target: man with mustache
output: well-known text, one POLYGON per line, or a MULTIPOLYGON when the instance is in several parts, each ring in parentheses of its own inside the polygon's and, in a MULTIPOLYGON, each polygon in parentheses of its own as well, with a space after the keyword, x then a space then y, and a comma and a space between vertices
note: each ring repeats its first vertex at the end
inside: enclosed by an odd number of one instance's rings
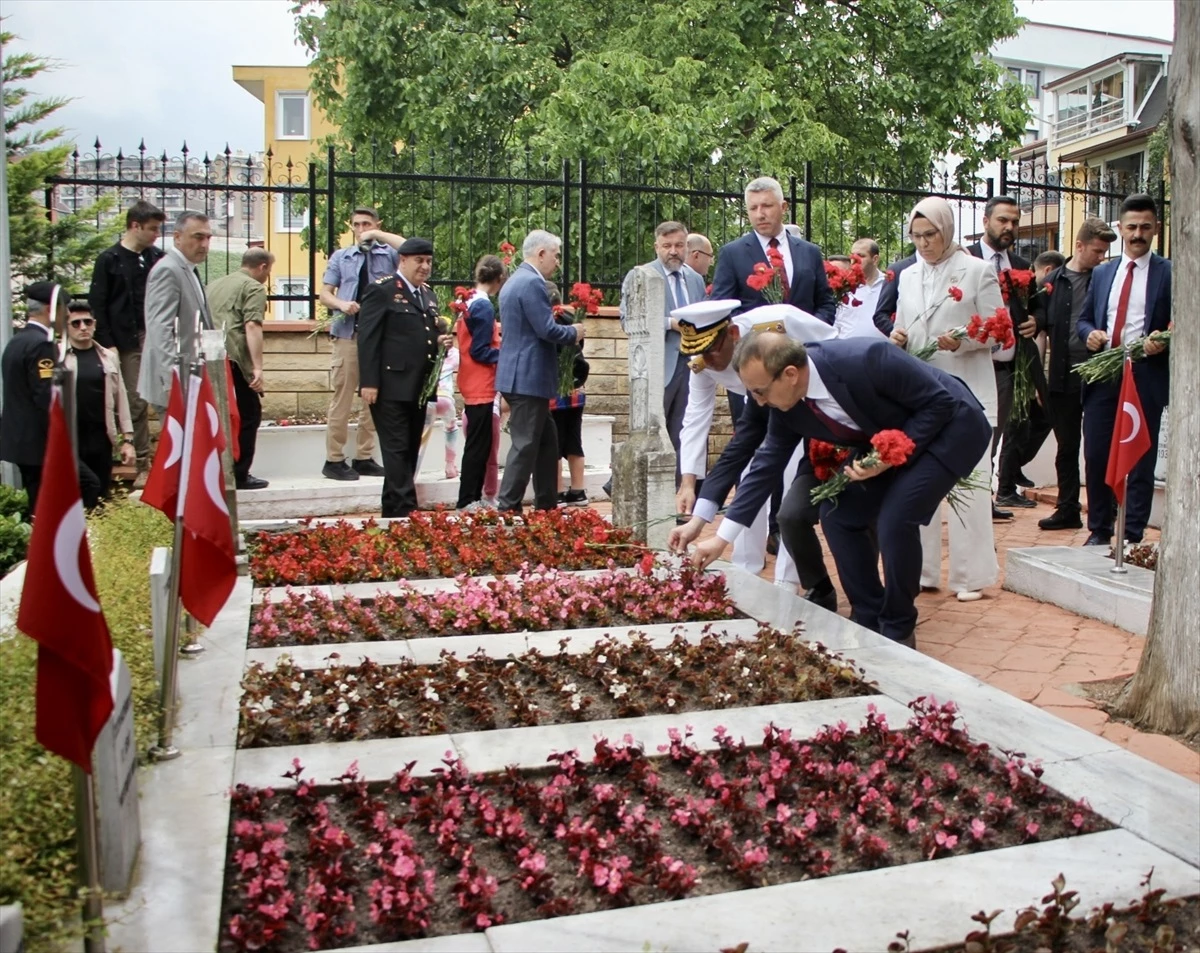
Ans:
MULTIPOLYGON (((1077 324, 1078 337, 1093 354, 1111 347, 1126 346, 1151 332, 1167 330, 1171 317, 1171 262, 1150 251, 1151 243, 1159 229, 1156 204, 1148 194, 1132 194, 1124 200, 1120 209, 1119 232, 1125 248, 1120 259, 1108 261, 1094 269, 1088 294, 1077 324)), ((1113 431, 1119 414, 1118 402, 1121 379, 1083 385, 1083 424, 1089 536, 1084 545, 1108 545, 1112 540, 1114 524, 1114 497, 1105 479, 1113 431)), ((1161 414, 1169 398, 1169 366, 1168 343, 1145 342, 1145 359, 1133 363, 1134 378, 1152 445, 1128 476, 1125 531, 1128 542, 1140 542, 1150 515, 1161 414)))

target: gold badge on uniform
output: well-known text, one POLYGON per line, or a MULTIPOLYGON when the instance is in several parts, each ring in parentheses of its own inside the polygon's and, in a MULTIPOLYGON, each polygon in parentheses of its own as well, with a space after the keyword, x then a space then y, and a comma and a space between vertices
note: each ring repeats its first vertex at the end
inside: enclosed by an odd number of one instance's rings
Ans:
POLYGON ((48 358, 43 358, 38 361, 38 373, 40 379, 48 379, 52 377, 53 373, 54 361, 48 358))
POLYGON ((692 373, 701 373, 706 367, 706 362, 704 356, 700 355, 692 359, 687 363, 692 373))

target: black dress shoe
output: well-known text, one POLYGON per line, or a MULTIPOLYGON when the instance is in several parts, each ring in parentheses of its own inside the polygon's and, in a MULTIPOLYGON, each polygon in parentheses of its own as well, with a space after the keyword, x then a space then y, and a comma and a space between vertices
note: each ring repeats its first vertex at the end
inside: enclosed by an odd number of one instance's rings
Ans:
POLYGON ((838 604, 836 591, 830 582, 816 586, 804 593, 803 598, 831 612, 836 612, 838 604))
POLYGON ((998 495, 995 499, 996 506, 1005 507, 1032 508, 1037 506, 1036 501, 1030 499, 1018 493, 1008 493, 1010 494, 998 495))
POLYGON ((357 481, 359 478, 359 473, 343 460, 337 462, 327 461, 322 470, 322 475, 326 478, 342 481, 357 481))
POLYGON ((1111 544, 1111 536, 1095 532, 1092 532, 1082 546, 1100 546, 1109 547, 1111 544))
POLYGON ((915 630, 910 632, 906 637, 891 640, 896 644, 915 650, 916 648, 915 630))
POLYGON ((1018 471, 1018 473, 1014 479, 1014 482, 1019 486, 1027 488, 1031 488, 1035 485, 1033 481, 1026 476, 1022 471, 1018 471))
POLYGON ((360 459, 355 459, 351 465, 353 470, 361 476, 384 477, 386 472, 382 466, 370 458, 362 458, 360 459))
POLYGON ((1051 516, 1039 520, 1038 525, 1041 530, 1068 530, 1081 529, 1083 525, 1079 510, 1070 508, 1066 509, 1057 508, 1051 516))
POLYGON ((766 545, 766 552, 773 556, 777 556, 779 551, 779 538, 777 533, 770 533, 767 538, 766 545))
POLYGON ((1013 519, 1013 512, 999 509, 993 504, 992 513, 992 521, 1007 521, 1013 519))
POLYGON ((240 490, 254 490, 266 488, 269 484, 269 481, 256 477, 252 475, 248 475, 244 480, 237 481, 236 488, 240 490))

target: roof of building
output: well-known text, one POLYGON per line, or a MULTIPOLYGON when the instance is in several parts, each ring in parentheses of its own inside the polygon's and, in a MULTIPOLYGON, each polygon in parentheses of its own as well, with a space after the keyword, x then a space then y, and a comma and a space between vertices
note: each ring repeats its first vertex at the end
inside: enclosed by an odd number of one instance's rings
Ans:
POLYGON ((1163 38, 1121 33, 1110 31, 1069 26, 1030 20, 1024 25, 1042 27, 1067 31, 1106 36, 1126 38, 1144 42, 1171 45, 1173 40, 1163 38))
POLYGON ((1053 90, 1081 79, 1108 65, 1129 60, 1148 60, 1161 63, 1165 61, 1165 57, 1159 53, 1135 52, 1122 52, 1075 71, 1049 83, 1044 84, 1043 89, 1048 90, 1053 90))

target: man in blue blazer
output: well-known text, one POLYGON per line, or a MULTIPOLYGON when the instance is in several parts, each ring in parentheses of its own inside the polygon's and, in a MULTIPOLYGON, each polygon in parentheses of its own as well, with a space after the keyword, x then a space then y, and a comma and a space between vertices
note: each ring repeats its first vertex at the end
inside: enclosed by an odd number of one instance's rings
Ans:
MULTIPOLYGON (((758 404, 771 407, 767 434, 717 535, 698 545, 692 561, 701 568, 715 560, 752 519, 769 494, 772 483, 801 438, 814 438, 853 448, 859 458, 870 450, 870 438, 882 430, 902 430, 916 446, 904 466, 864 468, 857 460, 846 468, 852 482, 836 500, 821 503, 821 522, 856 622, 900 643, 915 648, 916 600, 920 587, 921 549, 918 527, 928 524, 955 483, 972 472, 991 438, 991 429, 980 403, 962 381, 903 352, 885 340, 864 338, 837 339, 804 346, 779 334, 763 331, 741 341, 733 361, 748 393, 758 404), (881 555, 885 582, 880 581, 878 567, 881 555)), ((670 544, 675 551, 685 550, 693 524, 674 530, 670 544)))
MULTIPOLYGON (((1171 317, 1171 262, 1150 251, 1159 227, 1155 202, 1148 194, 1130 195, 1121 205, 1119 229, 1124 248, 1121 258, 1103 263, 1093 271, 1089 291, 1077 323, 1077 334, 1091 353, 1128 344, 1154 331, 1167 330, 1171 317)), ((1113 537, 1115 499, 1105 480, 1120 387, 1120 379, 1083 385, 1083 425, 1089 536, 1084 545, 1108 545, 1113 537)), ((1169 357, 1166 343, 1145 342, 1145 359, 1134 363, 1134 376, 1152 446, 1128 476, 1125 529, 1127 541, 1140 542, 1150 515, 1161 415, 1169 399, 1169 357)))
POLYGON ((510 427, 511 444, 498 497, 499 510, 519 512, 531 475, 534 483, 535 504, 538 509, 556 509, 558 496, 557 477, 559 462, 556 429, 551 419, 549 401, 558 395, 558 346, 583 342, 584 324, 562 325, 555 322, 545 282, 558 267, 562 240, 548 232, 536 229, 528 234, 522 248, 523 261, 502 287, 499 300, 503 331, 494 385, 511 406, 510 427))
POLYGON ((787 277, 787 292, 782 300, 833 325, 836 314, 837 301, 828 285, 821 251, 817 246, 788 233, 783 226, 787 207, 779 181, 769 177, 759 177, 750 182, 745 191, 747 214, 754 231, 721 247, 709 298, 718 299, 739 299, 742 303, 736 314, 769 303, 762 293, 748 286, 745 280, 751 275, 756 264, 767 264, 767 248, 777 247, 784 260, 787 277))

